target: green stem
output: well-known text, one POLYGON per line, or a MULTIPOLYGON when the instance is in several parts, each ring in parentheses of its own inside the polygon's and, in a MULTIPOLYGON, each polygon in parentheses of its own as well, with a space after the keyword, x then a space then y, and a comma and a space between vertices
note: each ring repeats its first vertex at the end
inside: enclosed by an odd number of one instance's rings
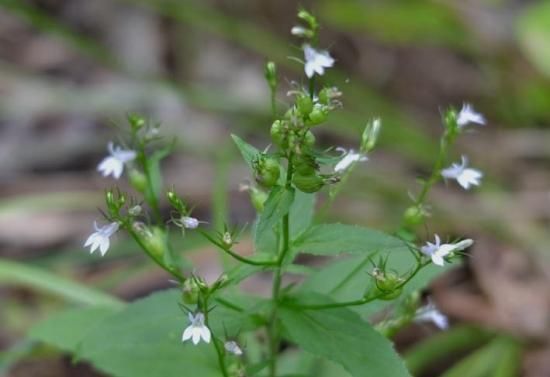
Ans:
POLYGON ((274 120, 277 119, 277 114, 276 95, 276 87, 270 87, 271 97, 271 105, 272 117, 274 120))
POLYGON ((413 270, 405 280, 395 287, 393 291, 389 292, 382 292, 376 295, 372 296, 367 296, 360 299, 348 301, 332 303, 322 304, 313 304, 309 305, 305 304, 288 303, 288 305, 296 308, 308 310, 318 310, 331 309, 343 307, 360 306, 385 297, 392 294, 396 290, 400 289, 407 284, 416 276, 419 271, 430 263, 429 261, 421 263, 418 263, 414 270, 413 270))
POLYGON ((205 320, 205 324, 211 332, 212 343, 213 343, 217 356, 218 361, 220 369, 222 373, 223 377, 229 377, 229 373, 228 373, 225 361, 225 355, 224 351, 220 346, 219 342, 213 333, 209 324, 208 307, 208 301, 205 296, 203 303, 203 311, 205 320))
MULTIPOLYGON (((273 306, 268 325, 269 349, 270 354, 269 359, 269 377, 275 377, 277 367, 276 358, 280 343, 277 326, 277 315, 280 298, 281 283, 282 277, 282 267, 287 253, 290 248, 290 218, 288 213, 282 218, 282 244, 277 261, 277 266, 275 270, 272 288, 272 298, 273 306)), ((288 157, 288 165, 285 185, 287 189, 291 189, 291 184, 293 172, 292 157, 292 152, 288 157)))
POLYGON ((160 210, 159 200, 155 194, 154 186, 150 170, 147 163, 147 159, 144 145, 141 145, 139 156, 139 162, 142 168, 144 174, 146 178, 147 188, 147 193, 145 196, 147 203, 152 209, 153 215, 156 221, 159 225, 163 223, 162 216, 160 210))
POLYGON ((457 133, 451 132, 447 130, 441 139, 438 157, 434 165, 432 172, 430 176, 425 182, 420 193, 415 201, 415 206, 420 206, 425 201, 426 197, 429 192, 431 188, 441 177, 441 171, 445 162, 447 154, 448 147, 453 143, 457 133))

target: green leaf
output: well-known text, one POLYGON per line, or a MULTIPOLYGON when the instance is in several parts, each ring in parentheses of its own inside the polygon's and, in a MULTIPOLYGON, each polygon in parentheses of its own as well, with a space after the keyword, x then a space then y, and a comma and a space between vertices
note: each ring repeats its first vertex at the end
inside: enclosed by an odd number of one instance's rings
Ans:
POLYGON ((366 255, 374 252, 403 250, 407 250, 405 243, 402 240, 379 231, 357 226, 338 224, 321 224, 312 227, 302 234, 293 244, 293 249, 297 252, 319 255, 337 255, 343 253, 361 254, 366 255))
POLYGON ((238 148, 243 158, 251 170, 253 170, 253 163, 257 156, 261 152, 256 148, 249 144, 236 135, 232 134, 231 136, 233 140, 238 148))
POLYGON ((527 57, 538 70, 547 76, 550 76, 550 46, 548 42, 550 39, 550 2, 535 3, 524 12, 519 18, 517 26, 517 32, 520 46, 527 57))
POLYGON ((71 302, 81 304, 107 306, 116 308, 121 306, 122 302, 115 297, 81 284, 58 276, 38 268, 4 259, 0 259, 0 283, 23 285, 46 293, 53 294, 71 302))
MULTIPOLYGON (((307 230, 313 221, 316 198, 315 194, 304 193, 299 190, 295 192, 295 198, 291 206, 289 213, 289 228, 291 242, 297 239, 301 234, 307 230)), ((264 251, 264 250, 274 254, 277 250, 277 234, 274 232, 265 232, 260 239, 257 236, 257 231, 255 237, 257 250, 264 251)))
POLYGON ((393 348, 391 342, 373 329, 368 322, 364 321, 354 311, 344 308, 316 311, 299 310, 282 307, 280 314, 285 336, 305 350, 316 355, 332 360, 340 364, 354 377, 393 377, 410 376, 403 362, 393 348))
POLYGON ((285 215, 289 213, 291 207, 294 201, 295 195, 295 189, 277 186, 272 189, 272 190, 264 205, 264 209, 258 219, 255 229, 255 238, 256 250, 263 253, 267 252, 272 253, 276 253, 277 252, 275 232, 275 227, 279 226, 282 219, 285 215))
MULTIPOLYGON (((176 290, 169 290, 152 295, 128 305, 124 310, 107 318, 84 338, 79 348, 79 356, 90 361, 98 368, 107 373, 121 377, 180 377, 187 370, 192 370, 193 377, 219 377, 219 371, 212 344, 201 344, 197 346, 181 343, 181 333, 189 325, 187 316, 178 306, 180 292, 176 290)), ((223 337, 225 332, 231 335, 256 328, 258 325, 248 313, 243 313, 218 304, 210 313, 210 328, 215 336, 223 337)), ((257 305, 255 300, 251 300, 251 309, 257 305)), ((245 300, 237 300, 240 305, 245 304, 245 300)))
POLYGON ((33 339, 51 344, 65 351, 74 352, 78 349, 78 346, 85 336, 93 330, 101 321, 117 312, 117 310, 110 307, 86 307, 66 310, 55 314, 33 326, 28 335, 33 339))

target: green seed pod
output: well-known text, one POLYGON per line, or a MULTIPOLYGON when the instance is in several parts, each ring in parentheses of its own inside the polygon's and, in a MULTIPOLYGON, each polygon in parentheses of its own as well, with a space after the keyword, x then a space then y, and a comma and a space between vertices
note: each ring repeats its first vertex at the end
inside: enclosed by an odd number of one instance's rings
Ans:
POLYGON ((284 149, 286 144, 288 131, 287 132, 286 122, 279 120, 273 122, 270 130, 271 138, 274 144, 283 149, 284 149))
POLYGON ((314 157, 306 154, 307 155, 299 155, 293 160, 294 168, 297 173, 301 175, 310 175, 315 174, 319 167, 314 157))
POLYGON ((385 293, 379 297, 380 300, 389 301, 393 300, 397 298, 401 295, 403 290, 401 286, 400 288, 399 288, 387 293, 385 293))
POLYGON ((255 177, 257 182, 267 188, 271 188, 278 182, 280 175, 280 165, 277 159, 270 157, 262 156, 254 163, 255 173, 255 177))
POLYGON ((303 192, 308 193, 313 193, 319 191, 324 185, 324 179, 319 176, 315 174, 303 175, 296 171, 292 178, 292 182, 296 188, 303 192))
POLYGON ((145 192, 147 188, 147 180, 144 174, 139 171, 136 169, 131 169, 129 172, 129 179, 130 183, 135 190, 141 193, 145 192))
POLYGON ((256 210, 260 213, 262 212, 264 208, 264 204, 268 197, 267 193, 255 187, 251 187, 249 191, 251 201, 256 210))
POLYGON ((198 302, 199 294, 200 289, 196 282, 194 278, 189 278, 183 283, 182 288, 182 300, 185 304, 189 305, 193 305, 198 302))
POLYGON ((304 117, 308 116, 311 112, 313 109, 313 102, 310 96, 304 93, 300 93, 297 97, 296 102, 296 106, 299 113, 304 117))
POLYGON ((277 86, 277 72, 276 65, 274 62, 270 61, 266 63, 266 64, 264 72, 266 80, 271 89, 274 90, 277 86))
POLYGON ((412 228, 422 223, 424 219, 426 214, 425 212, 421 207, 417 206, 411 206, 405 211, 403 219, 404 225, 404 226, 408 228, 412 228))
POLYGON ((316 104, 313 109, 309 115, 309 117, 306 123, 309 126, 313 126, 318 125, 322 123, 327 119, 329 111, 328 107, 320 104, 316 104))

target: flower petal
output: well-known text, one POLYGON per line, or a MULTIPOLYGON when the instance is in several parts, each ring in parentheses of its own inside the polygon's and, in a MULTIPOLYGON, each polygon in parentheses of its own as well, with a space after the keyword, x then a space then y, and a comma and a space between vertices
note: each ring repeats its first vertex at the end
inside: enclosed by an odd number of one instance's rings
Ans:
POLYGON ((182 342, 184 342, 188 340, 192 337, 193 333, 193 328, 192 326, 188 326, 184 331, 182 335, 182 342))

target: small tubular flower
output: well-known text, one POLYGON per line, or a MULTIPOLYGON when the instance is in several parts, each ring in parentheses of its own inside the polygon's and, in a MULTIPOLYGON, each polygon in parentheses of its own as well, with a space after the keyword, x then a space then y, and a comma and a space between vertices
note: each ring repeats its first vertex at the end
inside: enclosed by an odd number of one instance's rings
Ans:
POLYGON ((415 321, 420 322, 431 322, 437 327, 442 330, 446 330, 449 326, 449 322, 447 317, 439 311, 433 302, 430 301, 427 305, 419 309, 416 313, 415 317, 415 321))
POLYGON ((90 235, 85 242, 84 247, 90 246, 90 253, 92 253, 99 248, 101 255, 104 256, 108 250, 110 246, 110 237, 118 230, 119 226, 118 222, 113 222, 109 224, 99 227, 95 221, 94 226, 95 232, 90 235))
POLYGON ((472 186, 479 186, 481 182, 480 181, 483 176, 482 172, 476 169, 471 168, 467 168, 468 161, 464 154, 461 158, 461 163, 454 163, 449 167, 442 170, 441 175, 446 179, 455 179, 460 186, 467 190, 472 186))
POLYGON ((135 159, 137 155, 136 151, 130 150, 126 150, 119 146, 115 146, 112 142, 108 142, 108 150, 110 155, 104 158, 100 163, 97 168, 101 173, 104 177, 111 175, 116 179, 119 179, 123 172, 125 164, 135 159))
POLYGON ((465 249, 473 244, 473 240, 469 239, 466 239, 454 244, 442 244, 439 236, 435 234, 435 243, 428 242, 420 249, 422 253, 431 258, 432 262, 436 265, 440 266, 444 266, 444 258, 450 254, 456 251, 460 251, 465 249))
POLYGON ((329 68, 333 66, 334 60, 327 51, 323 50, 317 50, 312 47, 308 44, 306 44, 303 46, 305 61, 305 72, 307 77, 310 78, 316 73, 323 76, 325 68, 329 68))
POLYGON ((475 123, 481 125, 485 125, 486 121, 483 115, 475 111, 471 105, 467 103, 464 103, 462 108, 458 115, 457 120, 457 125, 462 128, 470 123, 475 123))
POLYGON ((233 354, 237 356, 241 356, 243 353, 242 349, 239 346, 235 341, 228 341, 224 343, 224 347, 228 352, 233 354))
POLYGON ((205 343, 209 343, 211 339, 211 333, 208 327, 204 324, 205 318, 203 312, 197 312, 195 316, 191 313, 188 313, 188 318, 191 323, 184 331, 182 335, 182 343, 190 339, 191 339, 194 345, 196 345, 200 342, 201 338, 205 343))
POLYGON ((343 172, 349 168, 354 162, 358 162, 367 161, 368 159, 366 156, 360 153, 356 153, 353 149, 347 150, 341 147, 336 148, 336 150, 342 153, 342 157, 340 161, 335 165, 334 170, 336 172, 343 172))

